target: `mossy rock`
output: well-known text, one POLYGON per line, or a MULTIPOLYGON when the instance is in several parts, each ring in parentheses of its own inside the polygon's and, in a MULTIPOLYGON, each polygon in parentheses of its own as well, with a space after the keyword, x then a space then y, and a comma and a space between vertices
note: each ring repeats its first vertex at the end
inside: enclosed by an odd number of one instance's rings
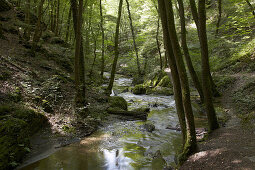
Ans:
POLYGON ((17 166, 19 162, 21 162, 27 152, 29 152, 29 136, 33 134, 43 126, 47 122, 47 118, 45 116, 30 109, 12 104, 13 105, 0 105, 0 135, 1 133, 0 140, 0 169, 13 169, 17 166))
POLYGON ((164 95, 168 96, 173 95, 173 89, 172 88, 162 87, 157 87, 153 88, 148 88, 146 91, 147 96, 148 94, 163 95, 164 95))
POLYGON ((109 103, 111 108, 119 108, 123 110, 127 110, 128 109, 128 105, 126 100, 122 97, 118 96, 110 96, 108 100, 109 103))
POLYGON ((132 94, 137 94, 137 95, 141 94, 145 94, 146 92, 146 87, 145 89, 144 85, 140 84, 138 85, 137 85, 133 88, 132 92, 134 93, 132 94))
POLYGON ((157 86, 164 87, 172 87, 172 84, 169 76, 167 75, 163 77, 160 81, 157 86))

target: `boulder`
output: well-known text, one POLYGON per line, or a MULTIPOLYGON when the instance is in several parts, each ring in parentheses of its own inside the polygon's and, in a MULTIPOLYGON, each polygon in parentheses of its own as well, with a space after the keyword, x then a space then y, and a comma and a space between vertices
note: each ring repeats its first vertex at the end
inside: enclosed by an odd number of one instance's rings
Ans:
POLYGON ((155 125, 154 125, 151 123, 145 123, 143 126, 143 127, 147 132, 151 132, 155 130, 155 125))
POLYGON ((111 108, 119 108, 119 109, 127 111, 128 107, 128 105, 126 101, 123 97, 117 96, 110 96, 108 100, 110 107, 111 108))
POLYGON ((134 93, 132 94, 137 94, 137 95, 141 94, 145 94, 146 92, 146 87, 145 89, 144 85, 140 84, 138 85, 137 85, 133 88, 132 92, 134 93))

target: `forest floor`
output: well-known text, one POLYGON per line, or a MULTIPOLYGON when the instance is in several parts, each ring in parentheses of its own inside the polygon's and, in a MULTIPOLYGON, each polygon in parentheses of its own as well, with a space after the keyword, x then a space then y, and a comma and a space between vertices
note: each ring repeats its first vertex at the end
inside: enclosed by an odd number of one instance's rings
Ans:
MULTIPOLYGON (((189 169, 210 169, 214 170, 231 169, 242 169, 251 170, 255 168, 255 135, 254 120, 247 118, 249 117, 240 116, 238 107, 246 107, 244 106, 238 106, 232 97, 236 95, 238 89, 246 84, 248 80, 254 79, 255 75, 254 73, 239 73, 230 75, 230 77, 235 78, 235 82, 225 91, 219 99, 217 99, 217 103, 219 102, 228 114, 230 118, 226 123, 224 127, 219 128, 209 135, 208 140, 198 145, 198 152, 189 157, 189 159, 182 165, 180 169, 184 170, 189 169)), ((250 114, 254 117, 254 111, 250 114)), ((245 110, 247 108, 241 108, 245 110)))

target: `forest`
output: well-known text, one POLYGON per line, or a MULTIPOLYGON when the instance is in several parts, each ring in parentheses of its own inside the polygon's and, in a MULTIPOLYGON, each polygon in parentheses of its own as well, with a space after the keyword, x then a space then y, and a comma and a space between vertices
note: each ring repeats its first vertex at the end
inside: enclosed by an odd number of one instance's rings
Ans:
POLYGON ((18 169, 31 170, 59 169, 82 170, 118 169, 122 170, 151 169, 156 170, 187 169, 245 169, 250 170, 255 169, 255 23, 255 0, 249 0, 44 0, 0 0, 0 170, 18 169))

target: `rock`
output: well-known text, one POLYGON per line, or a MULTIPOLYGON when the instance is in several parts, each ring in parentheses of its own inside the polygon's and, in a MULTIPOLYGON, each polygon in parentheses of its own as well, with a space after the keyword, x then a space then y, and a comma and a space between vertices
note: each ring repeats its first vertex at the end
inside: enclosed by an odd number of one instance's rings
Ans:
POLYGON ((205 137, 205 136, 208 132, 209 131, 205 128, 196 128, 196 135, 197 141, 203 141, 205 137))
POLYGON ((143 127, 146 131, 151 132, 155 130, 155 125, 154 125, 151 123, 145 123, 143 126, 143 127))
POLYGON ((164 76, 158 84, 158 86, 163 87, 172 87, 171 81, 169 76, 167 75, 165 76, 164 76))
POLYGON ((127 101, 122 97, 118 96, 110 96, 108 100, 109 104, 111 108, 119 108, 119 109, 127 111, 128 107, 127 101))
POLYGON ((144 85, 140 84, 138 85, 137 85, 133 88, 132 92, 134 93, 132 94, 137 94, 137 95, 141 94, 145 94, 146 92, 146 87, 145 89, 144 85))

